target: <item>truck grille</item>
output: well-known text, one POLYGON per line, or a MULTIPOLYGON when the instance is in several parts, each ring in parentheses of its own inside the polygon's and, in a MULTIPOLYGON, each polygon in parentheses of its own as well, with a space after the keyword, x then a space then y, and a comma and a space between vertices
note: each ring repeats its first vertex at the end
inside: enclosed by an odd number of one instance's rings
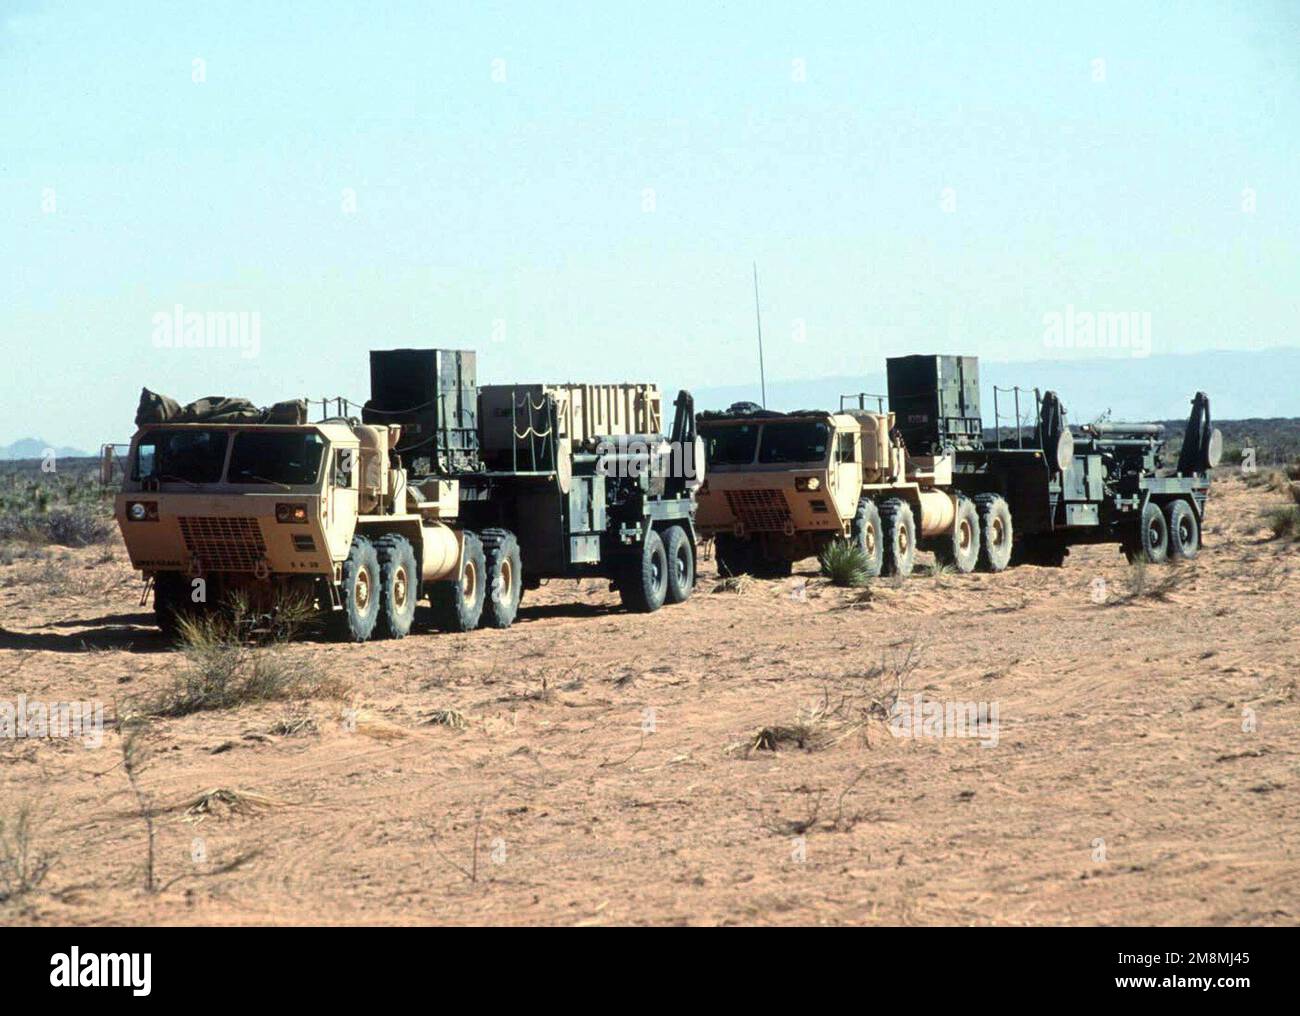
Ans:
POLYGON ((266 558, 266 548, 256 519, 249 517, 222 517, 180 516, 178 521, 185 544, 190 553, 198 558, 204 570, 233 571, 253 571, 258 562, 266 558))
POLYGON ((758 489, 754 490, 726 490, 726 496, 730 510, 748 532, 786 532, 791 524, 791 516, 783 493, 775 489, 758 489))

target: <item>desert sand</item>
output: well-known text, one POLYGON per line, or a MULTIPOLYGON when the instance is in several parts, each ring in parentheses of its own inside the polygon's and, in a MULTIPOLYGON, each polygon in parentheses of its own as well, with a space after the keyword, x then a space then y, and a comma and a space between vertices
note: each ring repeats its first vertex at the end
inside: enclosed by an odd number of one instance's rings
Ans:
POLYGON ((996 575, 918 574, 903 582, 878 580, 868 592, 830 587, 809 559, 791 580, 720 584, 710 561, 690 602, 647 616, 623 614, 605 584, 557 582, 528 593, 513 629, 348 645, 308 640, 288 646, 350 685, 342 699, 262 703, 154 722, 140 784, 156 805, 158 894, 142 889, 147 836, 111 724, 115 704, 168 683, 185 659, 158 635, 122 549, 55 552, 55 592, 48 565, 22 559, 0 568, 0 700, 103 701, 110 724, 98 749, 67 739, 0 739, 0 813, 28 802, 38 822, 36 843, 55 857, 42 887, 0 906, 0 923, 403 924, 1294 924, 1300 916, 1299 545, 1270 539, 1259 512, 1283 498, 1227 478, 1212 490, 1203 552, 1194 563, 1147 570, 1143 591, 1115 546, 1076 547, 1063 569, 1024 566, 996 575), (909 708, 921 700, 997 707, 996 736, 896 736, 886 717, 896 696, 909 708))

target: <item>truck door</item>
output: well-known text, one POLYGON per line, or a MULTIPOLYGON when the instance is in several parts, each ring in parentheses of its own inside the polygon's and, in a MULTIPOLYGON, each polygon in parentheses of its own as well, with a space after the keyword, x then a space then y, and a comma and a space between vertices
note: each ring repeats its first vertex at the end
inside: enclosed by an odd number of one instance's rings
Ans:
POLYGON ((359 506, 360 459, 359 448, 333 446, 326 500, 328 516, 325 520, 325 531, 331 557, 335 559, 345 558, 349 552, 359 506))
POLYGON ((839 430, 835 435, 830 473, 831 477, 831 492, 840 518, 851 518, 856 512, 862 484, 862 464, 861 431, 856 427, 851 430, 839 430))

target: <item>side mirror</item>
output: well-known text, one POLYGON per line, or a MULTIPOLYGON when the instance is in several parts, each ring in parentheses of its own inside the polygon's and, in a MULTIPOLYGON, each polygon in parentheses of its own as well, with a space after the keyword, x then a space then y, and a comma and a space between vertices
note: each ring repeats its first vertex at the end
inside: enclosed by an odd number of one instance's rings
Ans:
POLYGON ((109 486, 114 482, 115 462, 114 445, 104 443, 101 447, 100 460, 100 485, 109 486))

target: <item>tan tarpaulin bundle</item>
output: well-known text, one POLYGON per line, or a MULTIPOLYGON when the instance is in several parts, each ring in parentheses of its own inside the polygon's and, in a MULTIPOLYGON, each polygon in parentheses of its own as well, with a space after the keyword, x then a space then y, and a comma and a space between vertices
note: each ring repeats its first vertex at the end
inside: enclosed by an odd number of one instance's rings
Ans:
POLYGON ((210 396, 199 399, 182 407, 175 400, 143 388, 135 419, 136 426, 152 423, 261 423, 299 425, 307 422, 307 404, 303 399, 281 401, 269 407, 259 408, 247 399, 221 396, 210 396))

